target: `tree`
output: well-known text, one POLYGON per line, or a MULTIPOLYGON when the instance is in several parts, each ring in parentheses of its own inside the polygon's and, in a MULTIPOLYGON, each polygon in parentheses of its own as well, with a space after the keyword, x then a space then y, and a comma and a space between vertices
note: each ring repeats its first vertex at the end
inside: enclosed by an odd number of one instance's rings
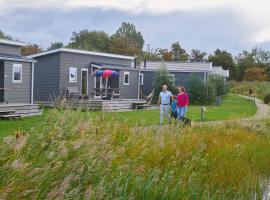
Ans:
POLYGON ((248 51, 243 51, 240 53, 238 55, 235 59, 236 61, 236 77, 239 81, 243 80, 244 75, 246 70, 254 66, 261 68, 264 68, 270 78, 270 53, 269 51, 265 51, 259 48, 255 47, 250 52, 248 51))
POLYGON ((43 51, 41 47, 39 45, 35 44, 29 44, 27 45, 22 47, 21 50, 21 54, 24 56, 32 55, 38 53, 42 52, 43 51))
POLYGON ((141 55, 141 53, 142 53, 138 43, 134 43, 130 38, 125 37, 119 38, 121 37, 113 37, 111 40, 109 47, 109 52, 114 53, 126 55, 141 55))
POLYGON ((175 61, 188 61, 189 57, 190 56, 186 53, 185 49, 182 48, 178 41, 176 42, 171 45, 171 49, 172 59, 175 61))
POLYGON ((172 61, 173 59, 173 57, 172 52, 167 49, 160 49, 162 48, 158 49, 158 54, 162 59, 163 60, 168 61, 172 61))
POLYGON ((230 76, 230 78, 234 78, 235 76, 235 67, 233 58, 231 54, 224 50, 220 51, 222 50, 217 49, 214 53, 214 54, 209 56, 208 59, 208 61, 212 62, 214 66, 222 66, 224 70, 229 70, 230 76))
POLYGON ((52 43, 51 43, 50 47, 47 48, 47 50, 51 50, 61 48, 65 45, 61 42, 54 42, 52 43))
POLYGON ((162 60, 161 57, 158 52, 158 49, 151 48, 150 44, 147 44, 146 50, 144 52, 143 50, 143 54, 142 57, 147 60, 152 61, 160 61, 162 60))
POLYGON ((250 68, 246 70, 245 69, 245 73, 243 79, 246 81, 266 81, 268 80, 268 76, 264 69, 256 67, 251 67, 253 68, 250 68))
POLYGON ((0 29, 0 39, 13 40, 13 38, 11 36, 4 34, 0 29))
POLYGON ((191 52, 190 57, 190 61, 202 62, 205 61, 205 58, 207 54, 206 52, 201 52, 200 50, 196 49, 192 49, 191 52))
POLYGON ((161 93, 161 88, 163 84, 166 84, 168 86, 168 90, 169 90, 173 93, 177 92, 176 91, 176 89, 173 85, 173 81, 170 76, 170 74, 165 67, 162 66, 162 67, 155 71, 154 76, 153 82, 154 96, 154 98, 155 102, 158 98, 160 91, 161 93))
POLYGON ((144 45, 144 39, 140 31, 137 31, 135 25, 134 25, 131 23, 123 22, 122 25, 121 25, 113 36, 114 37, 123 38, 121 37, 126 37, 130 39, 138 45, 141 51, 144 45))
POLYGON ((73 32, 72 34, 71 41, 67 46, 67 47, 81 49, 85 50, 94 51, 108 52, 109 47, 110 43, 110 36, 106 33, 102 31, 95 31, 83 30, 79 32, 73 32))
POLYGON ((109 51, 114 53, 118 53, 130 55, 142 55, 143 51, 144 40, 142 35, 141 32, 137 31, 135 26, 131 23, 123 22, 114 35, 111 36, 111 42, 109 47, 109 51))

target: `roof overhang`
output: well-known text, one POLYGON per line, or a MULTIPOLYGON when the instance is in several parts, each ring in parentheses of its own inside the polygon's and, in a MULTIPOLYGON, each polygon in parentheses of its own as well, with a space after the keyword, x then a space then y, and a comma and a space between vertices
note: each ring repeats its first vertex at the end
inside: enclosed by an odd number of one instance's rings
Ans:
POLYGON ((20 46, 18 47, 25 46, 25 43, 21 42, 14 41, 8 40, 0 39, 0 44, 5 44, 15 46, 20 46))
MULTIPOLYGON (((200 73, 208 73, 212 71, 210 70, 200 70, 184 69, 172 69, 174 70, 170 69, 167 69, 167 71, 177 73, 184 73, 188 72, 187 73, 191 72, 200 73)), ((159 69, 142 69, 144 68, 140 69, 140 71, 153 72, 159 69)))
POLYGON ((101 56, 115 58, 125 59, 129 60, 133 60, 137 57, 133 56, 128 56, 116 54, 104 53, 100 52, 88 51, 75 49, 65 48, 61 48, 57 49, 46 51, 32 55, 28 56, 30 58, 34 58, 51 54, 61 52, 75 53, 79 54, 90 55, 101 56))
POLYGON ((14 58, 1 57, 0 55, 0 60, 15 61, 21 62, 36 63, 37 61, 33 59, 29 60, 31 59, 14 58))

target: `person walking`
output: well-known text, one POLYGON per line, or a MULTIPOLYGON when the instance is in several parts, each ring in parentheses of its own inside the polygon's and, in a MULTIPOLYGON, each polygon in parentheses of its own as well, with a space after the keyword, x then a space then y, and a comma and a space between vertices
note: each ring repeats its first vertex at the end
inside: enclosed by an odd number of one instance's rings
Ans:
POLYGON ((157 104, 160 110, 160 122, 161 126, 163 123, 164 117, 165 115, 168 119, 168 122, 171 123, 170 106, 172 94, 171 92, 167 90, 167 85, 163 83, 162 90, 159 95, 158 102, 157 104))
POLYGON ((178 120, 180 121, 184 121, 186 113, 187 113, 187 107, 189 103, 189 101, 187 93, 185 92, 185 88, 183 86, 179 86, 178 88, 177 103, 177 112, 178 120))

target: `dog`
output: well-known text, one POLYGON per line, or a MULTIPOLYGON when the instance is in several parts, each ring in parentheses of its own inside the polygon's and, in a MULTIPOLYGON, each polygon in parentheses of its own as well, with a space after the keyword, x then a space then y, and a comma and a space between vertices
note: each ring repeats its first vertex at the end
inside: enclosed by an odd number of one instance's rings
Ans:
POLYGON ((182 122, 183 120, 183 126, 191 126, 191 119, 185 118, 183 118, 182 122))

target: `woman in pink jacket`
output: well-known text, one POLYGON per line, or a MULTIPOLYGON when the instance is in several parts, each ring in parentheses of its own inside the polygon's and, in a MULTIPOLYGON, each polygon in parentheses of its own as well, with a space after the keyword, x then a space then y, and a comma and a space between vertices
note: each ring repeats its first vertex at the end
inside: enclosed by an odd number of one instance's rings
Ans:
POLYGON ((187 111, 187 107, 189 103, 188 96, 186 92, 185 93, 185 88, 183 86, 179 86, 178 88, 177 103, 177 113, 178 119, 179 121, 183 121, 185 117, 187 111))

